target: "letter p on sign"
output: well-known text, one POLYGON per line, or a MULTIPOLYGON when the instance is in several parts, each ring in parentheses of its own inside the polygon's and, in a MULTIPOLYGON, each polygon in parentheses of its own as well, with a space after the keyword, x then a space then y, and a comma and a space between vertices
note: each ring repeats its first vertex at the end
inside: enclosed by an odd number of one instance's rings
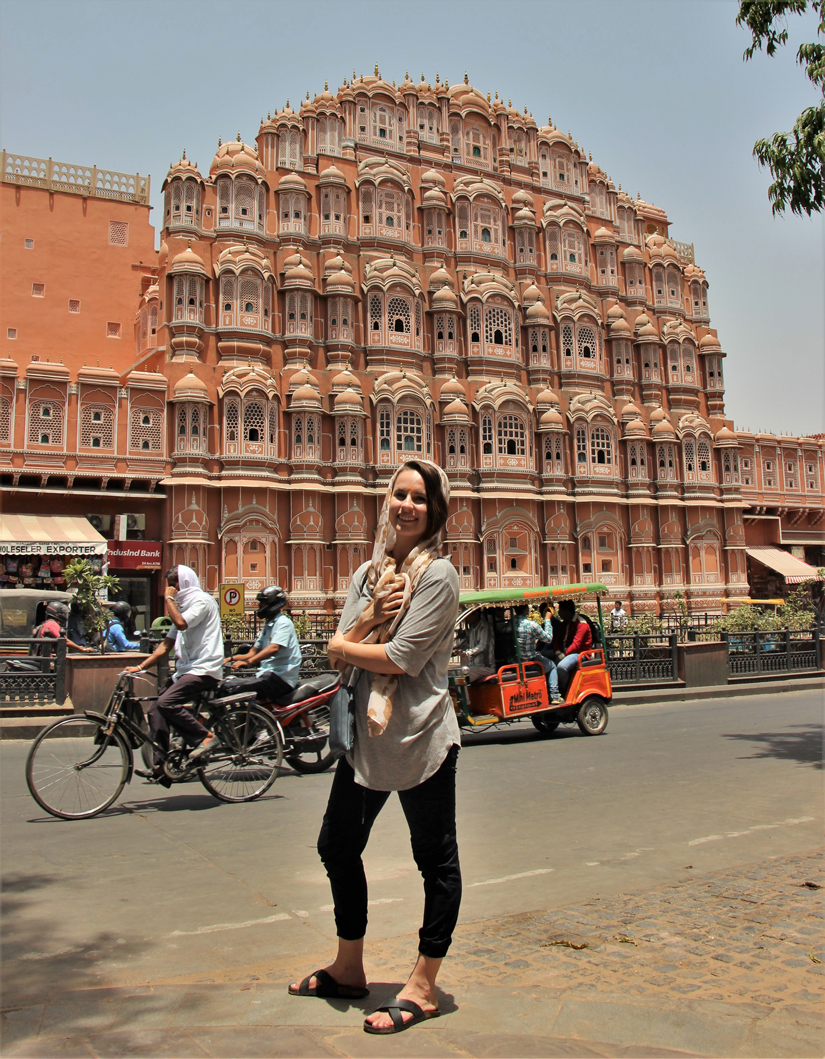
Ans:
POLYGON ((222 619, 233 616, 242 617, 244 613, 244 585, 240 583, 238 584, 222 584, 220 587, 220 613, 222 619))

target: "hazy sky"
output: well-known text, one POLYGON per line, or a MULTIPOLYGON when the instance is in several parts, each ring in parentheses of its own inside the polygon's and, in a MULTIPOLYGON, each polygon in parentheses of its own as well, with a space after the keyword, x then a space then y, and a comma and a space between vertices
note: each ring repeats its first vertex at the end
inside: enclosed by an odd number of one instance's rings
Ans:
POLYGON ((96 2, 5 0, 0 4, 0 141, 5 150, 151 175, 155 225, 162 220, 160 189, 166 171, 184 149, 206 174, 219 137, 254 141, 262 115, 322 90, 326 78, 334 92, 354 71, 370 73, 377 61, 383 76, 460 80, 467 70, 471 84, 529 108, 539 125, 551 114, 625 190, 667 210, 673 238, 695 244, 696 260, 709 277, 711 318, 726 352, 726 409, 737 425, 792 433, 825 431, 825 227, 822 219, 772 218, 766 194, 769 177, 750 156, 755 139, 791 128, 798 113, 818 97, 793 60, 800 41, 816 39, 813 17, 790 19, 791 42, 777 57, 741 61, 749 36, 734 24, 738 6, 733 0, 475 2, 416 0, 407 3, 307 0, 261 2, 126 0, 96 2))

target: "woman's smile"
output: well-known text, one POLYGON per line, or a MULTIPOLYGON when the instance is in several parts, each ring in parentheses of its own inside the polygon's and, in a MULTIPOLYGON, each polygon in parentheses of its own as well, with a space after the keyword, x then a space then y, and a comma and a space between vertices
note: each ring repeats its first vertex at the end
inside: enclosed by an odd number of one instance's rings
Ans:
POLYGON ((413 469, 407 469, 398 474, 390 502, 389 521, 398 536, 405 537, 408 541, 412 537, 419 539, 425 534, 428 517, 428 505, 425 484, 420 474, 413 469))

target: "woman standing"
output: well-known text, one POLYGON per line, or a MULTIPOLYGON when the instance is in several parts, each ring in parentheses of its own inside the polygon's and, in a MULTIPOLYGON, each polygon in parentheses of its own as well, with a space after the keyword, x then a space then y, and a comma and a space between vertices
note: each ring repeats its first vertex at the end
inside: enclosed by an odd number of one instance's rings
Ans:
POLYGON ((458 608, 458 577, 450 561, 440 558, 441 533, 448 517, 449 485, 444 471, 428 461, 410 461, 398 469, 390 482, 379 521, 372 561, 356 571, 336 634, 327 646, 330 660, 339 670, 354 666, 364 672, 355 687, 355 741, 352 753, 339 760, 317 846, 332 885, 339 952, 330 965, 288 988, 293 995, 356 999, 368 995, 362 952, 367 923, 367 884, 361 857, 374 821, 392 791, 397 791, 410 831, 413 855, 424 879, 425 903, 417 962, 401 994, 368 1017, 363 1026, 368 1033, 394 1033, 439 1014, 434 981, 451 942, 462 894, 455 821, 455 779, 460 733, 448 689, 447 675, 458 608))

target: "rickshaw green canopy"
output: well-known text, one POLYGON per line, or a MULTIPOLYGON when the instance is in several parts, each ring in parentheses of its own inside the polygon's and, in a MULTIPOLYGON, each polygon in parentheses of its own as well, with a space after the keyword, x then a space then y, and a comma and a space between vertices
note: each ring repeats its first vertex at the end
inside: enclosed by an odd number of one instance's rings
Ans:
POLYGON ((577 584, 519 588, 493 589, 462 593, 459 598, 461 607, 492 606, 504 607, 524 602, 539 602, 546 600, 604 594, 608 592, 607 586, 602 583, 577 584))

